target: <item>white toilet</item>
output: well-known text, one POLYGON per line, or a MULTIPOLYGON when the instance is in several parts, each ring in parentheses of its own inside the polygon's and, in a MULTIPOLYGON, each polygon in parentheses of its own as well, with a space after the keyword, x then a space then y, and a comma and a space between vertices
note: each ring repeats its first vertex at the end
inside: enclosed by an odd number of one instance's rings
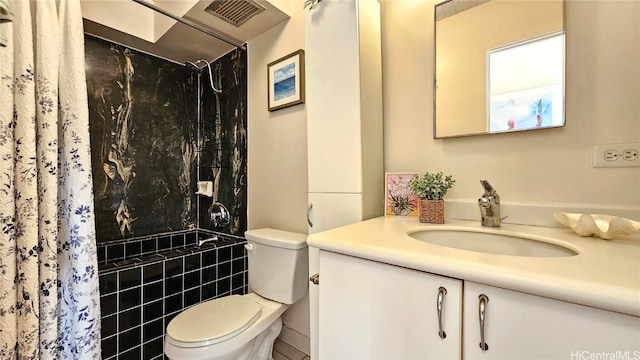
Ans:
POLYGON ((282 327, 281 315, 289 306, 305 296, 308 288, 308 254, 306 242, 307 235, 272 229, 259 229, 246 232, 248 260, 249 287, 251 292, 245 295, 233 295, 204 302, 182 312, 169 323, 165 338, 164 353, 171 360, 201 359, 214 360, 248 359, 252 360, 271 359, 273 344, 282 327))

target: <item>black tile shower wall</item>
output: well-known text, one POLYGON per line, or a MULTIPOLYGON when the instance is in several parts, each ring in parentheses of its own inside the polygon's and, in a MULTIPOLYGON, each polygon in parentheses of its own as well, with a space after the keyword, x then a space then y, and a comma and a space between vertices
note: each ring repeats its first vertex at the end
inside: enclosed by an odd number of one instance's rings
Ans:
MULTIPOLYGON (((124 261, 129 262, 140 262, 155 258, 160 253, 175 250, 181 251, 183 249, 195 246, 202 240, 209 240, 216 237, 223 238, 227 235, 202 229, 198 231, 194 230, 190 230, 166 233, 162 233, 140 237, 125 239, 99 242, 97 247, 98 251, 98 263, 104 269, 109 266, 115 266, 114 263, 124 261)), ((233 236, 226 236, 232 238, 236 238, 233 236)))
MULTIPOLYGON (((130 48, 86 35, 85 47, 94 187, 97 240, 101 242, 197 228, 202 228, 235 235, 242 235, 246 229, 247 99, 247 50, 234 50, 211 63, 215 87, 223 90, 219 94, 211 89, 207 68, 199 74, 180 64, 139 52, 130 48), (214 181, 216 198, 195 196, 198 181, 214 181), (212 221, 211 213, 219 215, 229 214, 226 221, 212 221)), ((114 256, 124 256, 119 248, 113 247, 114 256)))
MULTIPOLYGON (((246 240, 240 237, 203 230, 194 230, 185 232, 169 233, 153 237, 135 238, 128 241, 139 242, 142 249, 146 243, 156 247, 158 252, 116 259, 106 258, 100 263, 100 284, 102 320, 102 358, 106 360, 116 359, 163 359, 163 339, 168 323, 181 311, 200 302, 233 294, 245 294, 248 290, 247 269, 246 240), (172 239, 182 239, 183 243, 172 243, 172 239), (214 239, 203 243, 198 247, 198 241, 214 239)), ((99 248, 108 250, 109 246, 125 245, 129 243, 112 242, 107 244, 99 244, 99 248)))

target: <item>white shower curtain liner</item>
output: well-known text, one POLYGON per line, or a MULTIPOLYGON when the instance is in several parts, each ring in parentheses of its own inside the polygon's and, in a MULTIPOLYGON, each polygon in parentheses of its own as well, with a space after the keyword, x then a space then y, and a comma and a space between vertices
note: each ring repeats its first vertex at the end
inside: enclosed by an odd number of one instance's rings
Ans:
POLYGON ((0 359, 100 359, 100 315, 88 119, 84 56, 84 39, 79 0, 8 0, 14 14, 13 22, 4 23, 8 41, 7 47, 0 47, 0 211, 0 359))

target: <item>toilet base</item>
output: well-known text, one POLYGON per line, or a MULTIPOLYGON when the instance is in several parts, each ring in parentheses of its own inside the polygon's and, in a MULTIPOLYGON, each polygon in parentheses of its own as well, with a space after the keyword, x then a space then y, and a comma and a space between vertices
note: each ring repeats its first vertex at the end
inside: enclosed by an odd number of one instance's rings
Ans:
POLYGON ((240 354, 233 360, 273 360, 272 353, 275 340, 281 332, 282 326, 282 319, 279 317, 261 334, 252 340, 252 343, 240 354))

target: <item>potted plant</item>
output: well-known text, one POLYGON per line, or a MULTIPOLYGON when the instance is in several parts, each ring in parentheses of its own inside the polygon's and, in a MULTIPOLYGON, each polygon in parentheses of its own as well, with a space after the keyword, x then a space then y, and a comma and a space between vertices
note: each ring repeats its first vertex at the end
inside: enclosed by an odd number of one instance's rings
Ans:
POLYGON ((419 175, 410 180, 409 185, 412 190, 419 199, 419 221, 425 223, 433 223, 444 224, 444 202, 443 198, 446 194, 453 186, 455 181, 450 174, 445 176, 442 172, 432 173, 427 172, 423 175, 419 175))

